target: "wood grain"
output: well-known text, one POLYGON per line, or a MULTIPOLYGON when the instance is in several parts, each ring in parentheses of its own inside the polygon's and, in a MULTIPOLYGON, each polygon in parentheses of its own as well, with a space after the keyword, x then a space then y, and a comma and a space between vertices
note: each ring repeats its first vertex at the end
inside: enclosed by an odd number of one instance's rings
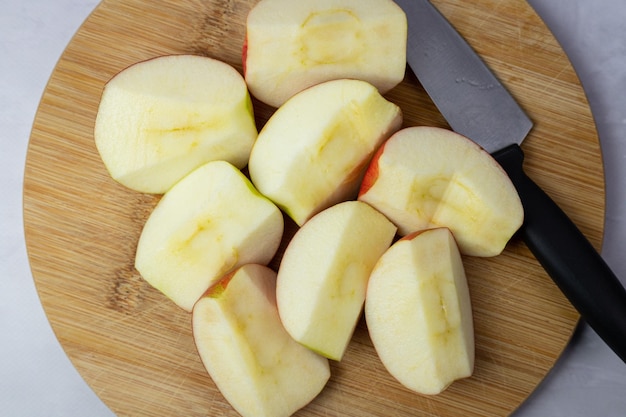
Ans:
MULTIPOLYGON (((58 339, 75 366, 101 399, 119 416, 237 416, 203 369, 192 340, 190 317, 145 283, 133 268, 134 249, 144 221, 160 197, 140 194, 123 188, 108 177, 94 146, 92 131, 102 87, 118 71, 136 62, 164 54, 196 53, 221 59, 241 70, 240 54, 245 32, 245 16, 255 0, 183 0, 179 1, 111 0, 103 1, 76 34, 60 60, 45 90, 32 132, 25 171, 24 192, 25 233, 32 270, 41 300, 58 339)), ((545 376, 565 347, 579 318, 521 241, 515 237, 501 256, 490 259, 465 259, 474 311, 477 357, 475 376, 454 384, 441 396, 423 397, 401 387, 383 368, 368 337, 365 323, 361 322, 343 362, 332 364, 332 377, 325 391, 297 415, 302 416, 505 416, 514 411, 545 376)), ((599 143, 586 98, 569 61, 536 13, 522 0, 432 0, 488 62, 537 124, 522 147, 527 155, 526 170, 564 209, 598 249, 602 238, 604 211, 604 180, 599 143)), ((406 125, 447 125, 411 74, 386 97, 402 106, 406 125)), ((259 128, 274 110, 255 101, 259 128)))

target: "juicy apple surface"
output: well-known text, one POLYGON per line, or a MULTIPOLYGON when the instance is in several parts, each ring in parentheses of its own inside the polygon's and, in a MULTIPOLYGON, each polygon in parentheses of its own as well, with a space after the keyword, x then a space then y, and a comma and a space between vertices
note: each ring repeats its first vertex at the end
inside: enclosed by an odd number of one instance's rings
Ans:
POLYGON ((244 264, 251 263, 267 264, 271 261, 281 242, 284 226, 282 213, 273 203, 259 193, 241 171, 226 161, 212 161, 198 168, 181 180, 164 195, 144 225, 136 250, 135 266, 145 280, 185 310, 191 311, 194 304, 207 289, 225 274, 244 264))
POLYGON ((246 24, 247 30, 243 58, 246 80, 253 95, 267 104, 278 107, 296 93, 314 85, 335 79, 348 78, 364 80, 376 86, 384 94, 403 80, 406 64, 407 21, 403 10, 390 0, 320 0, 316 1, 262 0, 249 12, 246 24))
POLYGON ((448 129, 421 126, 406 128, 396 133, 383 144, 368 167, 357 199, 368 203, 383 213, 398 226, 399 234, 404 235, 420 230, 437 227, 448 227, 453 233, 463 254, 477 256, 494 256, 500 253, 523 222, 523 208, 517 191, 505 172, 491 155, 470 140, 448 129))
POLYGON ((258 190, 273 201, 300 226, 312 216, 336 203, 356 198, 363 175, 372 156, 383 141, 400 128, 403 117, 398 106, 388 101, 370 84, 363 81, 343 79, 319 84, 295 95, 276 111, 262 129, 252 150, 249 163, 250 178, 258 190))
POLYGON ((220 391, 231 405, 244 417, 288 417, 314 399, 321 391, 330 377, 330 369, 328 360, 316 354, 293 340, 285 330, 279 318, 276 306, 276 272, 262 265, 247 264, 224 277, 206 292, 194 306, 192 320, 194 340, 203 364, 220 391))
POLYGON ((278 271, 277 288, 277 300, 280 317, 285 327, 295 340, 326 357, 341 361, 362 311, 368 279, 376 261, 390 245, 396 233, 396 227, 380 213, 365 203, 354 201, 347 201, 333 206, 319 213, 299 229, 287 247, 278 271))
POLYGON ((230 65, 212 58, 189 55, 173 55, 159 57, 132 65, 114 76, 104 87, 95 122, 94 137, 98 151, 111 177, 123 185, 140 192, 161 194, 194 169, 207 162, 215 160, 225 160, 240 168, 246 165, 257 133, 251 100, 243 77, 230 65))
POLYGON ((472 375, 474 363, 474 334, 470 296, 461 256, 454 239, 448 228, 437 228, 414 233, 398 241, 382 255, 373 270, 368 283, 365 305, 365 315, 370 337, 381 360, 388 371, 404 386, 419 393, 430 395, 439 394, 455 381, 472 375))

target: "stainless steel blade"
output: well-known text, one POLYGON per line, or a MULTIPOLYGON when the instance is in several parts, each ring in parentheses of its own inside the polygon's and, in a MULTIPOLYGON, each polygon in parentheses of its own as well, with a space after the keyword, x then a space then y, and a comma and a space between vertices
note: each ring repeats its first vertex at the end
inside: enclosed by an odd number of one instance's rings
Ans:
POLYGON ((446 18, 427 0, 394 0, 404 10, 408 20, 408 34, 407 61, 422 85, 453 130, 473 140, 491 153, 513 144, 520 144, 533 126, 532 122, 511 95, 461 35, 454 29, 446 18))

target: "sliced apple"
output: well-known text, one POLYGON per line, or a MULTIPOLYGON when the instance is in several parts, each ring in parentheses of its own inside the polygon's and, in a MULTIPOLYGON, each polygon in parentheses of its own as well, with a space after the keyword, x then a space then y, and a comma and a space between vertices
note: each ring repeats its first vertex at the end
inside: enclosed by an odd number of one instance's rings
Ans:
POLYGON ((329 0, 301 2, 290 0, 261 0, 250 10, 247 20, 247 31, 243 57, 245 78, 253 95, 267 104, 278 107, 296 93, 319 83, 335 79, 348 78, 364 80, 374 85, 384 94, 403 80, 406 64, 407 20, 403 10, 390 0, 329 0))
POLYGON ((225 160, 240 168, 246 166, 257 132, 250 97, 243 77, 230 65, 211 58, 187 55, 160 57, 132 65, 115 76, 105 86, 96 118, 94 134, 96 146, 106 167, 113 178, 129 188, 146 193, 163 193, 184 176, 204 163, 214 160, 225 160))
POLYGON ((194 304, 210 286, 225 274, 244 264, 251 263, 268 264, 280 245, 284 227, 282 213, 272 202, 258 193, 246 177, 234 166, 224 161, 212 161, 198 168, 180 181, 164 195, 146 222, 140 237, 136 253, 135 266, 145 280, 185 310, 191 311, 194 304))
POLYGON ((249 164, 250 177, 255 186, 288 214, 300 226, 313 215, 334 204, 356 198, 363 174, 373 154, 383 141, 400 128, 402 117, 399 107, 383 98, 371 84, 363 81, 343 79, 331 81, 312 87, 294 96, 273 114, 261 131, 251 153, 249 164))
POLYGON ((469 139, 447 129, 428 127, 410 127, 397 132, 381 147, 370 163, 361 186, 358 199, 368 203, 382 212, 398 226, 399 234, 405 235, 415 231, 436 227, 447 227, 451 229, 463 254, 478 256, 494 256, 502 252, 507 243, 523 222, 523 208, 515 187, 499 164, 485 151, 469 139))
POLYGON ((390 245, 396 233, 396 227, 381 214, 365 203, 354 201, 348 201, 329 208, 316 215, 297 232, 286 249, 278 272, 277 285, 277 301, 280 317, 286 329, 294 339, 316 352, 333 360, 341 360, 349 343, 362 310, 368 278, 377 260, 390 245))
POLYGON ((454 381, 471 376, 474 364, 474 335, 470 297, 462 260, 453 236, 446 227, 413 233, 398 241, 383 254, 374 268, 368 283, 365 305, 365 315, 369 333, 375 348, 386 369, 404 386, 419 393, 431 395, 440 393, 454 381))
POLYGON ((245 417, 288 417, 306 405, 320 393, 330 377, 330 369, 328 360, 306 348, 293 340, 285 330, 279 318, 276 306, 276 273, 267 267, 259 265, 245 265, 225 277, 207 291, 194 307, 192 318, 193 335, 201 360, 218 388, 235 410, 245 417))

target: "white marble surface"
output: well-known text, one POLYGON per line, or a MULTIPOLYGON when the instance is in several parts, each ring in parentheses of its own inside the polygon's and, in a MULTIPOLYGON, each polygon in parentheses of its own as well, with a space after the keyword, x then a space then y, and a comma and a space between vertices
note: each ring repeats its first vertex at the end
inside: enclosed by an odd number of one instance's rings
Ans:
MULTIPOLYGON (((4 196, 0 205, 0 275, 2 282, 0 299, 0 414, 11 417, 62 417, 85 416, 98 417, 113 416, 75 371, 56 340, 40 306, 28 265, 22 229, 22 186, 23 168, 31 126, 42 92, 58 58, 82 22, 97 4, 97 0, 0 0, 0 149, 1 189, 4 196)), ((626 259, 623 248, 626 243, 626 86, 626 11, 624 0, 530 0, 559 40, 577 70, 589 99, 602 144, 607 178, 606 233, 603 254, 622 281, 626 283, 626 259)), ((553 371, 530 399, 515 413, 515 417, 609 417, 626 415, 626 366, 583 324, 553 371)))

